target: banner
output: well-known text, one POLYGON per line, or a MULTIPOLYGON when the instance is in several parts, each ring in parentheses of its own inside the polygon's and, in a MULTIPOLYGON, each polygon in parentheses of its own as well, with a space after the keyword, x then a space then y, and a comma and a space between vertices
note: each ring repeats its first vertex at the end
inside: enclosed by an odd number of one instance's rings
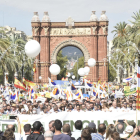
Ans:
POLYGON ((125 96, 128 96, 133 94, 136 93, 136 87, 131 87, 130 89, 130 86, 124 86, 124 92, 125 96))
MULTIPOLYGON (((75 121, 80 120, 83 122, 83 128, 85 128, 88 124, 90 122, 94 122, 96 125, 97 128, 99 123, 105 123, 107 127, 110 124, 114 124, 116 120, 121 120, 125 119, 128 121, 133 121, 135 122, 136 115, 136 111, 132 111, 127 113, 125 112, 100 112, 102 111, 96 112, 90 112, 92 111, 86 112, 78 112, 74 111, 72 112, 64 112, 56 113, 41 115, 19 115, 19 117, 21 125, 22 135, 24 134, 23 131, 23 127, 24 125, 29 123, 32 124, 36 121, 41 121, 46 131, 47 130, 49 129, 49 123, 51 120, 55 120, 57 119, 61 120, 63 124, 70 124, 71 128, 71 131, 74 131, 74 125, 75 121)), ((0 122, 0 130, 1 130, 5 131, 7 123, 8 124, 13 124, 17 125, 17 123, 15 120, 9 120, 8 116, 4 115, 5 116, 4 119, 1 115, 0 122)), ((140 112, 138 110, 137 115, 140 116, 140 112)), ((140 124, 140 120, 138 120, 138 125, 140 124)), ((17 130, 17 126, 16 127, 16 132, 17 130)), ((139 117, 138 119, 140 119, 139 117)))

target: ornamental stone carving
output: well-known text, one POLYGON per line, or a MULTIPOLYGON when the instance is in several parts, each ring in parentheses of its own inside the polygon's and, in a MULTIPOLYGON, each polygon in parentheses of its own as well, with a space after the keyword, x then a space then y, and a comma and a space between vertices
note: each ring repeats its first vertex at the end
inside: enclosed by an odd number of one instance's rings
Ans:
POLYGON ((56 63, 57 62, 57 58, 56 60, 58 52, 64 47, 67 46, 71 45, 69 46, 74 46, 78 48, 83 52, 85 60, 85 62, 88 62, 88 59, 90 59, 90 55, 86 47, 81 43, 75 40, 70 39, 68 40, 67 40, 63 42, 62 42, 56 46, 56 47, 52 53, 51 58, 51 62, 56 63))
POLYGON ((45 36, 46 36, 48 31, 49 27, 45 27, 47 28, 43 27, 45 36))
POLYGON ((107 26, 103 27, 102 25, 103 33, 104 34, 106 34, 106 29, 109 27, 107 26))
POLYGON ((96 25, 96 27, 92 27, 93 33, 95 35, 97 27, 96 25))
POLYGON ((91 18, 90 16, 90 21, 98 21, 98 19, 96 15, 95 14, 96 11, 92 11, 91 18))
POLYGON ((74 26, 74 21, 70 16, 66 21, 66 26, 74 26))
POLYGON ((39 15, 38 17, 38 12, 34 12, 34 16, 32 18, 31 22, 40 22, 39 15))
POLYGON ((50 22, 50 18, 49 17, 48 12, 44 12, 44 15, 42 19, 42 22, 50 22))
POLYGON ((73 29, 63 28, 51 28, 50 33, 50 35, 91 35, 91 28, 77 28, 73 29))
POLYGON ((39 27, 33 27, 35 37, 37 35, 39 27))
POLYGON ((105 15, 106 11, 102 11, 100 19, 100 21, 108 21, 108 17, 105 15))

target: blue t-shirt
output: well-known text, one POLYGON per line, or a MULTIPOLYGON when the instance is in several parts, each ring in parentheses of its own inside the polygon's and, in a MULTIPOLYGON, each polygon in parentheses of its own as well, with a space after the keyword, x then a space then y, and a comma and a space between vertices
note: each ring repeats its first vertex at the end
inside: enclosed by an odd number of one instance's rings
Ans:
POLYGON ((55 135, 53 136, 53 140, 71 140, 71 137, 65 134, 58 134, 60 135, 55 135))

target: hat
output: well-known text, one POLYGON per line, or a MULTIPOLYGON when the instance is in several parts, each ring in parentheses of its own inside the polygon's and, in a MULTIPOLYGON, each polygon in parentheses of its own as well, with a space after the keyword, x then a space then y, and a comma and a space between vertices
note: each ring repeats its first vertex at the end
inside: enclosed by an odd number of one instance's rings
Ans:
POLYGON ((92 122, 88 124, 88 127, 91 128, 96 128, 96 127, 95 123, 92 122))
POLYGON ((132 133, 134 130, 132 126, 128 125, 126 128, 125 132, 130 133, 132 133))
POLYGON ((12 104, 12 107, 16 107, 16 104, 12 104))

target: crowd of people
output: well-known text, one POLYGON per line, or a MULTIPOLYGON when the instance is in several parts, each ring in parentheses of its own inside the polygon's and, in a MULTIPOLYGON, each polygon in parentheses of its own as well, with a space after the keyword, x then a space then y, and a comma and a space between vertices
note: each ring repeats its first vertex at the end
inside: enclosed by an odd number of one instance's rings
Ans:
POLYGON ((71 112, 75 111, 82 112, 92 111, 92 112, 96 111, 111 112, 117 111, 115 112, 129 112, 136 111, 136 96, 134 95, 130 95, 130 96, 122 98, 114 98, 114 96, 102 98, 92 98, 80 100, 74 100, 70 101, 63 99, 57 99, 57 100, 53 98, 46 98, 44 102, 34 99, 30 100, 22 99, 19 101, 20 100, 15 100, 7 101, 3 96, 2 101, 1 103, 0 101, 0 115, 7 114, 11 115, 22 114, 41 114, 39 115, 47 114, 55 112, 55 113, 62 112, 71 112))
POLYGON ((53 120, 49 122, 49 130, 47 130, 45 131, 43 126, 40 121, 35 121, 31 127, 31 124, 25 124, 24 127, 24 135, 21 135, 20 121, 19 120, 17 116, 18 128, 18 133, 15 133, 15 126, 11 124, 7 125, 6 128, 5 132, 0 131, 0 140, 140 140, 140 126, 136 126, 135 122, 132 121, 128 122, 126 120, 120 121, 118 120, 114 123, 116 124, 109 124, 107 127, 104 123, 100 123, 97 128, 96 123, 91 122, 84 128, 83 129, 83 124, 81 120, 77 120, 75 123, 75 129, 72 133, 71 130, 71 128, 69 124, 61 124, 63 123, 59 120, 53 120), (126 124, 126 129, 125 127, 126 124))

